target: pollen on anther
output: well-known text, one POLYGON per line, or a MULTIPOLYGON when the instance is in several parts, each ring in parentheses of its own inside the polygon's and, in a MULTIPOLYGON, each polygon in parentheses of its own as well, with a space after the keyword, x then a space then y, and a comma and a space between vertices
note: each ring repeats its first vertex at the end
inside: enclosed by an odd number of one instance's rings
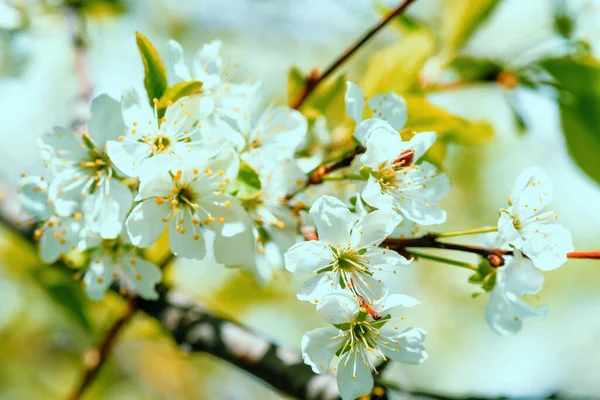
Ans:
POLYGON ((136 278, 137 280, 141 280, 142 279, 142 275, 138 273, 137 275, 136 273, 136 278))
POLYGON ((124 141, 125 137, 124 139, 124 136, 120 135, 122 136, 119 136, 118 140, 120 141, 124 141))
POLYGON ((193 236, 194 240, 199 240, 200 238, 201 237, 197 234, 196 234, 193 236))
POLYGON ((220 217, 219 219, 219 223, 223 224, 225 222, 225 218, 224 217, 220 217))

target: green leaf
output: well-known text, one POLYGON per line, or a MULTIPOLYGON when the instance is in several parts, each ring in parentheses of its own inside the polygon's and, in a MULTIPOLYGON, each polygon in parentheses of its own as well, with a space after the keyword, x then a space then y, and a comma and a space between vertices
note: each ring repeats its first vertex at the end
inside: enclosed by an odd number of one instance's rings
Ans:
POLYGON ((249 164, 244 161, 241 161, 240 167, 238 175, 238 180, 242 182, 248 186, 254 189, 259 190, 261 189, 261 183, 260 178, 258 174, 249 164))
POLYGON ((166 109, 169 105, 174 103, 178 100, 183 97, 192 95, 200 92, 202 87, 203 83, 198 81, 183 81, 175 84, 167 88, 159 100, 157 107, 157 112, 159 120, 165 113, 166 109))
POLYGON ((173 103, 183 97, 189 96, 200 92, 202 87, 203 83, 199 81, 183 81, 175 84, 167 88, 166 90, 160 98, 157 106, 160 110, 160 108, 166 108, 171 102, 173 103))
POLYGON ((573 159, 585 173, 600 184, 600 163, 598 163, 598 156, 600 149, 600 61, 589 56, 574 58, 568 57, 556 59, 543 60, 542 65, 558 82, 562 88, 559 101, 562 125, 569 153, 573 159))
POLYGON ((71 316, 73 320, 80 324, 84 329, 89 330, 91 326, 86 307, 88 302, 87 298, 81 289, 80 283, 73 279, 65 278, 64 273, 46 268, 41 268, 34 271, 34 278, 53 301, 71 316))
POLYGON ((147 37, 136 31, 136 43, 142 59, 144 67, 144 84, 149 100, 150 105, 154 108, 153 99, 161 99, 168 86, 166 69, 155 48, 151 42, 147 38, 147 37))
POLYGON ((498 76, 503 69, 498 63, 488 59, 481 59, 465 56, 461 56, 454 59, 449 65, 449 67, 454 69, 459 74, 462 81, 469 82, 495 82, 498 76))
POLYGON ((298 68, 294 66, 289 70, 288 75, 288 104, 292 104, 294 101, 300 94, 304 87, 305 83, 305 79, 303 74, 298 68))
POLYGON ((445 0, 445 6, 443 9, 443 14, 440 36, 444 42, 447 49, 451 52, 458 50, 464 45, 473 34, 491 15, 500 2, 500 0, 480 0, 476 1, 470 0, 445 0))

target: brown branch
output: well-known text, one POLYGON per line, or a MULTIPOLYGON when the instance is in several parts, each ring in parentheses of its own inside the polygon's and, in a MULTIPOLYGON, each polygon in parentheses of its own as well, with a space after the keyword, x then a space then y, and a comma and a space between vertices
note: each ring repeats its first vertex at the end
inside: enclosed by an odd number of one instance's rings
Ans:
POLYGON ((94 381, 110 355, 115 344, 120 334, 129 321, 131 321, 137 310, 137 299, 135 296, 129 298, 124 312, 120 318, 115 321, 115 322, 107 332, 98 347, 85 353, 84 358, 85 371, 71 395, 67 396, 67 400, 79 400, 85 391, 94 381))
POLYGON ((302 91, 291 104, 291 108, 298 109, 321 82, 334 72, 346 61, 361 47, 389 22, 396 16, 402 13, 415 0, 404 0, 404 1, 388 13, 386 17, 368 31, 352 45, 348 48, 335 60, 327 67, 323 73, 319 74, 314 70, 305 78, 305 85, 302 91))
POLYGON ((337 161, 323 163, 308 173, 308 179, 305 184, 294 192, 286 196, 286 201, 292 198, 297 194, 311 185, 316 185, 322 183, 326 175, 336 170, 350 166, 352 162, 358 155, 363 154, 366 150, 363 146, 358 146, 351 151, 344 154, 337 161))
POLYGON ((576 252, 571 252, 567 253, 567 258, 572 259, 600 259, 600 251, 578 251, 576 252))

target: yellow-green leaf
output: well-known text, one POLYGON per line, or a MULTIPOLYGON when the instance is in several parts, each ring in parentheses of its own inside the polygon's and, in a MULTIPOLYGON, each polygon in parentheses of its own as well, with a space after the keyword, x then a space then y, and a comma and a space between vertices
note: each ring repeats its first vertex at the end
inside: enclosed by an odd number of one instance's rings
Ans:
POLYGON ((289 70, 288 75, 288 87, 287 96, 288 104, 292 104, 297 97, 299 96, 302 91, 305 84, 305 79, 303 74, 298 68, 294 66, 289 70))
POLYGON ((438 165, 443 163, 448 145, 452 143, 462 145, 473 146, 482 145, 488 142, 493 135, 493 128, 489 123, 482 121, 469 121, 461 117, 452 114, 430 103, 424 96, 417 95, 405 96, 408 109, 408 120, 405 128, 403 132, 404 136, 413 132, 434 131, 438 133, 438 139, 434 145, 427 153, 427 158, 432 162, 438 165))
POLYGON ((461 48, 481 24, 489 17, 501 0, 445 0, 445 5, 443 9, 443 15, 440 36, 445 45, 445 49, 451 53, 461 48))
POLYGON ((153 45, 146 36, 136 31, 136 43, 142 59, 144 67, 144 85, 146 89, 150 105, 154 108, 153 99, 160 99, 168 88, 166 69, 158 53, 153 45))
POLYGON ((200 92, 202 87, 202 82, 196 81, 183 81, 175 84, 167 88, 159 100, 158 108, 165 108, 171 103, 173 103, 183 97, 192 95, 200 92))
POLYGON ((370 60, 361 83, 367 97, 370 97, 378 93, 388 92, 405 93, 417 86, 419 73, 427 59, 432 55, 435 49, 435 39, 432 33, 425 29, 418 29, 408 33, 399 41, 377 52, 370 60))

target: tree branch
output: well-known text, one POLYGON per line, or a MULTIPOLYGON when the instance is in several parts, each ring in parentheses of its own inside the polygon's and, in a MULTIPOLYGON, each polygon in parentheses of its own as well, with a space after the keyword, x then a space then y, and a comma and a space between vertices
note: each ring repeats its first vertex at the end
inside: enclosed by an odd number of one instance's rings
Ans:
POLYGON ((389 22, 396 16, 402 13, 415 0, 405 0, 386 15, 387 16, 368 31, 352 45, 348 48, 335 60, 326 68, 324 72, 320 74, 314 71, 305 78, 305 85, 302 91, 292 103, 291 108, 298 109, 321 82, 334 72, 346 61, 361 47, 389 22))
POLYGON ((80 383, 76 386, 71 395, 67 396, 67 400, 79 400, 85 391, 94 381, 107 359, 110 355, 119 335, 130 320, 131 321, 137 310, 136 301, 136 297, 129 297, 123 315, 118 319, 114 323, 105 335, 97 349, 93 349, 84 355, 84 362, 85 370, 80 380, 80 383))

